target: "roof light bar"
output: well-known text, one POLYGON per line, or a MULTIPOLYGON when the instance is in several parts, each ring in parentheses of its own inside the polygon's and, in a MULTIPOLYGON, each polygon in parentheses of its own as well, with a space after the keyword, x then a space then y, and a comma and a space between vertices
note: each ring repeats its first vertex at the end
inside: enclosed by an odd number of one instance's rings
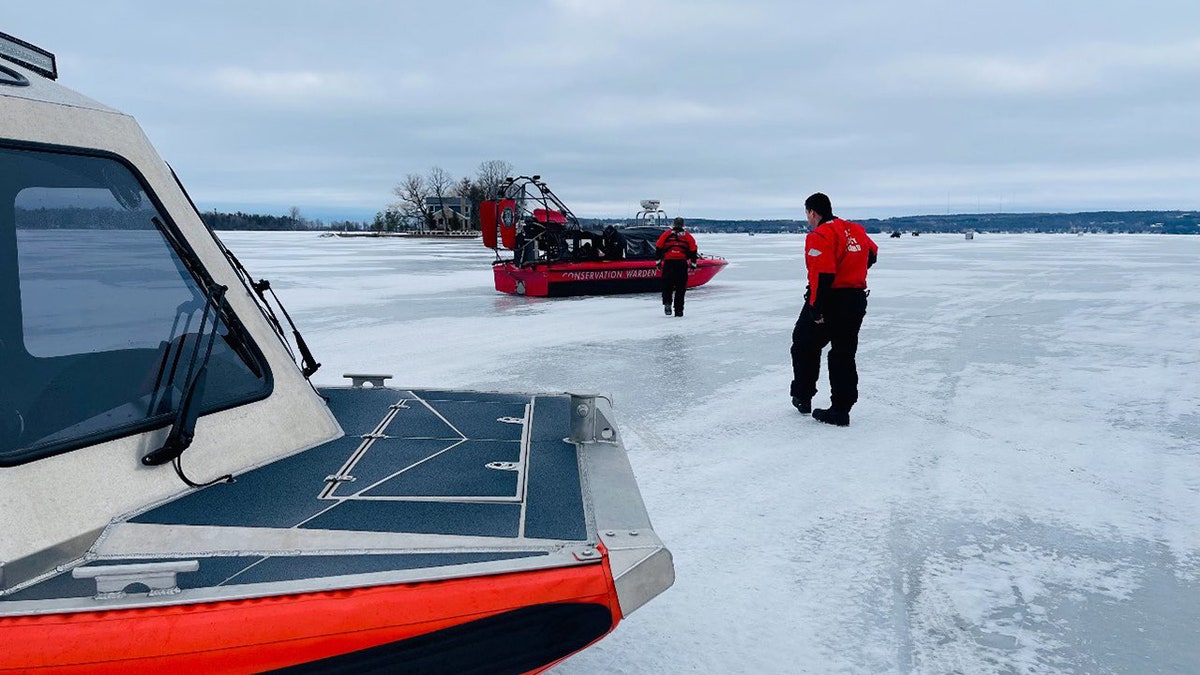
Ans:
POLYGON ((52 80, 57 79, 57 73, 56 62, 54 54, 16 38, 0 32, 0 58, 22 66, 34 71, 52 80))

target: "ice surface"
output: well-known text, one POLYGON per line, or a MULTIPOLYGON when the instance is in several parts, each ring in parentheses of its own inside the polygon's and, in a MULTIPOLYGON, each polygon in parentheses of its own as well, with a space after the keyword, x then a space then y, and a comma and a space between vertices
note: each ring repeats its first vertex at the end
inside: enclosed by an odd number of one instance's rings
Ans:
POLYGON ((324 367, 313 380, 338 384, 347 372, 393 372, 396 386, 609 393, 655 529, 674 553, 677 582, 602 641, 556 668, 555 673, 1200 673, 1200 273, 1200 237, 1031 235, 876 237, 881 249, 859 353, 862 395, 849 428, 827 428, 797 414, 788 401, 790 335, 804 288, 799 235, 697 235, 702 252, 727 256, 731 264, 712 283, 689 292, 685 318, 664 318, 656 295, 533 300, 494 292, 488 251, 477 242, 323 238, 311 233, 221 233, 253 274, 270 279, 324 367))

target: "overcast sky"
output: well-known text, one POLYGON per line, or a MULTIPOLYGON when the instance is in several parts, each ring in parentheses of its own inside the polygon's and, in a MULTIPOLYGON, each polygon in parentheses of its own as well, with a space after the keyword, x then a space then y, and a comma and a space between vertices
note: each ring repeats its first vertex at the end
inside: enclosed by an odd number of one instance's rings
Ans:
POLYGON ((864 218, 941 212, 1200 209, 1200 1, 1008 0, 811 1, 805 0, 572 0, 399 2, 263 0, 213 2, 13 0, 0 11, 0 30, 56 53, 61 83, 136 117, 202 208, 283 215, 292 205, 309 217, 366 219, 385 207, 403 176, 439 166, 457 177, 472 175, 483 160, 508 160, 519 174, 539 174, 579 216, 630 217, 642 198, 659 198, 670 215, 704 218, 802 218, 802 200, 814 190, 828 192, 839 215, 864 218))

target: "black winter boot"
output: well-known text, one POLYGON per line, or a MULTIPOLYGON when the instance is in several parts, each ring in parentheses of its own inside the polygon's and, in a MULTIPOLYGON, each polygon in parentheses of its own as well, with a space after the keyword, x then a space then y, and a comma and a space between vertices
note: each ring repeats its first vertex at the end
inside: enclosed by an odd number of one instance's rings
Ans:
POLYGON ((792 405, 802 414, 807 415, 812 413, 811 399, 802 398, 794 396, 791 399, 792 405))
POLYGON ((818 421, 827 424, 838 426, 849 426, 850 421, 848 412, 831 409, 816 409, 812 411, 812 417, 818 421))

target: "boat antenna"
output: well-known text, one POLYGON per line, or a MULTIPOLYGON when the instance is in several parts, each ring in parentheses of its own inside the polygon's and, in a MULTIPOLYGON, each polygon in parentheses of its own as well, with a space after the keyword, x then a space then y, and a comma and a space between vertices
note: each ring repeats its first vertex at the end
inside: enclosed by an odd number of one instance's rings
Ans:
MULTIPOLYGON (((316 361, 294 322, 272 289, 268 280, 255 281, 244 266, 204 220, 202 215, 173 168, 169 167, 177 185, 187 199, 195 214, 226 258, 233 266, 244 286, 255 293, 259 300, 259 309, 275 331, 281 342, 294 361, 295 355, 285 336, 283 328, 265 295, 265 290, 270 290, 275 302, 291 327, 296 344, 301 353, 302 360, 300 366, 302 372, 312 387, 310 376, 322 365, 316 361)), ((313 385, 313 390, 320 394, 313 385)))
POLYGON ((295 340, 302 357, 301 371, 307 380, 323 365, 316 361, 312 353, 289 314, 271 287, 269 280, 262 279, 257 282, 253 283, 252 287, 266 303, 264 291, 270 291, 271 295, 290 326, 295 340))

